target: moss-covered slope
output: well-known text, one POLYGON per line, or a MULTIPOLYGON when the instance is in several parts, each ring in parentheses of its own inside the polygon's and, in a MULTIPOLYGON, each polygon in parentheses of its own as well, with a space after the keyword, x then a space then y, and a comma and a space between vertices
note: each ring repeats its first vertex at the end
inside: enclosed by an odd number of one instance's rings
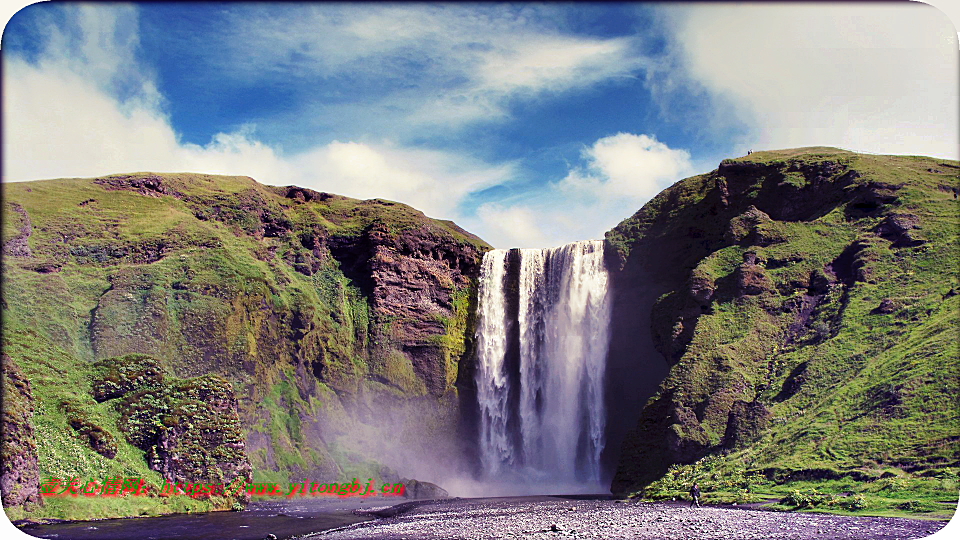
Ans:
MULTIPOLYGON (((758 153, 722 162, 718 170, 675 183, 606 235, 619 270, 615 282, 651 283, 653 303, 631 314, 647 323, 656 350, 667 360, 668 374, 643 407, 638 426, 626 436, 612 490, 632 493, 707 455, 724 456, 710 463, 719 477, 754 472, 774 482, 805 478, 871 480, 885 474, 912 478, 942 474, 955 478, 960 461, 960 362, 956 337, 960 316, 958 231, 958 162, 921 157, 862 155, 830 148, 806 148, 758 153)), ((955 495, 955 482, 943 492, 955 495)))
MULTIPOLYGON (((140 353, 155 358, 173 381, 211 375, 222 376, 236 394, 245 443, 255 481, 285 481, 289 478, 338 479, 345 474, 381 476, 375 457, 386 456, 410 440, 430 441, 429 434, 455 432, 459 363, 471 353, 472 315, 480 257, 490 246, 448 221, 435 220, 406 205, 378 199, 362 201, 296 187, 264 186, 249 178, 190 174, 135 173, 91 179, 61 179, 3 185, 3 349, 27 376, 40 412, 69 401, 77 417, 98 418, 97 428, 84 428, 93 460, 110 460, 138 474, 161 434, 129 438, 130 416, 109 402, 126 400, 126 410, 147 409, 159 400, 170 412, 143 416, 152 422, 187 422, 189 403, 168 394, 187 391, 177 382, 161 397, 143 388, 98 404, 90 395, 72 400, 50 389, 60 382, 42 366, 78 366, 77 384, 96 386, 94 361, 140 353), (54 352, 41 357, 8 353, 7 343, 54 352), (102 454, 91 449, 112 444, 120 447, 102 454)), ((76 451, 49 446, 49 436, 65 437, 68 420, 57 417, 43 437, 37 437, 41 476, 53 474, 43 457, 69 462, 76 451)), ((155 463, 154 470, 177 475, 155 463)))

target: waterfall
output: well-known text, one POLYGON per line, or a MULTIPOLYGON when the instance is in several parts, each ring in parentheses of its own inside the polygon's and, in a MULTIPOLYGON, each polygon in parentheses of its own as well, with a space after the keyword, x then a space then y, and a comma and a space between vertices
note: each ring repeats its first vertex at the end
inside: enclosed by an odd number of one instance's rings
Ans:
POLYGON ((604 446, 605 419, 603 381, 608 342, 610 302, 607 296, 607 275, 603 260, 603 241, 582 241, 551 249, 494 250, 485 254, 482 262, 477 332, 478 362, 476 377, 480 424, 479 452, 484 472, 490 478, 517 476, 552 485, 597 484, 600 479, 600 454, 604 446))

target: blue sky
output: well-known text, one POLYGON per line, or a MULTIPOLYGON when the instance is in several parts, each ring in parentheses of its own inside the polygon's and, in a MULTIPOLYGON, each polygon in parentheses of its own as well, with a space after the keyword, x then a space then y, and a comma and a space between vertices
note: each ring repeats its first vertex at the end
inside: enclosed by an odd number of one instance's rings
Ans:
POLYGON ((498 247, 545 247, 601 235, 675 180, 715 168, 720 159, 766 148, 829 145, 860 151, 958 157, 958 51, 956 31, 943 13, 922 4, 496 4, 177 3, 129 4, 41 3, 24 8, 7 23, 2 40, 4 108, 4 181, 90 176, 129 171, 182 171, 248 175, 267 184, 295 184, 361 198, 381 197, 408 203, 433 217, 452 219, 498 247))

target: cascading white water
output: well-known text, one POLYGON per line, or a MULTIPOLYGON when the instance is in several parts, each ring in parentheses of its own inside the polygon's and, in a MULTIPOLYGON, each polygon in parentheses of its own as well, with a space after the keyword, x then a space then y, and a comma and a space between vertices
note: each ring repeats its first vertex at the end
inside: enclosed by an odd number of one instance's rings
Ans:
POLYGON ((477 390, 480 413, 480 456, 485 473, 491 478, 513 473, 553 485, 596 484, 600 478, 600 455, 604 445, 605 418, 603 388, 610 310, 602 241, 582 241, 551 249, 495 250, 485 254, 482 265, 479 298, 477 390))
POLYGON ((482 359, 478 364, 477 379, 484 382, 478 385, 478 401, 481 413, 482 423, 480 448, 482 460, 487 470, 498 472, 501 463, 512 463, 512 449, 507 440, 505 391, 507 384, 507 379, 502 367, 506 348, 505 315, 503 292, 503 283, 505 272, 506 251, 495 250, 485 254, 482 264, 479 303, 485 310, 479 318, 477 335, 478 357, 482 359))

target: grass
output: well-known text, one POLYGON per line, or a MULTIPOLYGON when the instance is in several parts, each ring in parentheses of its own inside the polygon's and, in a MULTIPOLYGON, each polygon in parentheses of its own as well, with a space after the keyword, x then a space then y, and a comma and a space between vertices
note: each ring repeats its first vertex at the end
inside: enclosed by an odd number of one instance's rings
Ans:
POLYGON ((956 337, 960 308, 958 275, 960 214, 952 192, 958 181, 958 163, 922 157, 860 155, 827 147, 756 153, 724 162, 718 171, 680 181, 606 235, 628 275, 641 275, 666 284, 651 316, 656 340, 672 365, 668 375, 644 409, 640 424, 625 446, 614 489, 646 496, 676 496, 684 483, 703 472, 718 500, 777 498, 776 508, 814 507, 824 511, 943 517, 954 512, 960 458, 960 415, 955 398, 960 390, 960 357, 956 337), (731 410, 740 401, 766 412, 764 428, 730 448, 731 410), (877 227, 892 214, 911 216, 920 245, 898 245, 877 227), (742 254, 750 252, 770 286, 753 295, 736 290, 742 254), (710 284, 715 290, 706 307, 690 306, 687 276, 710 284), (903 487, 902 493, 881 489, 883 472, 893 473, 903 487), (753 225, 743 219, 753 205, 772 219, 753 225), (849 480, 790 480, 798 476, 824 474, 849 480), (741 477, 762 472, 765 480, 744 486, 741 477), (842 491, 861 497, 855 505, 842 491), (725 235, 732 223, 737 227, 735 236, 725 235))
MULTIPOLYGON (((116 426, 120 416, 111 402, 97 403, 91 395, 92 366, 71 356, 34 330, 21 328, 4 328, 3 352, 17 359, 18 366, 31 382, 31 391, 34 402, 34 413, 31 422, 37 447, 39 478, 41 482, 49 478, 91 480, 102 483, 104 478, 123 477, 137 477, 152 485, 162 485, 161 475, 147 466, 143 451, 129 443, 116 426), (117 455, 111 459, 96 452, 69 425, 69 413, 60 404, 66 401, 72 404, 72 409, 83 414, 87 421, 100 427, 116 441, 117 455)), ((44 497, 44 505, 27 512, 22 507, 4 508, 10 519, 87 519, 147 515, 158 515, 175 511, 207 511, 225 506, 226 501, 216 499, 206 500, 183 498, 162 499, 155 497, 130 496, 124 497, 66 497, 44 497)))
MULTIPOLYGON (((362 443, 349 441, 343 433, 355 428, 342 402, 419 397, 426 388, 395 340, 376 341, 375 331, 386 322, 371 309, 370 291, 352 257, 362 253, 366 235, 375 233, 390 250, 412 238, 426 238, 452 249, 488 250, 487 244, 448 221, 432 219, 407 205, 378 199, 366 201, 306 191, 305 201, 287 196, 287 188, 260 185, 250 178, 184 173, 134 173, 93 179, 61 179, 3 185, 3 240, 16 236, 24 222, 13 203, 23 208, 31 220, 30 257, 5 257, 3 268, 3 339, 13 339, 21 329, 32 328, 37 339, 78 369, 69 376, 88 377, 94 360, 131 353, 149 354, 161 360, 163 369, 176 380, 216 373, 231 381, 237 392, 246 438, 266 435, 267 443, 251 451, 255 478, 282 481, 310 470, 339 477, 341 466, 326 448, 328 442, 359 450, 362 443), (144 176, 161 178, 163 193, 146 188, 104 189, 144 176), (341 433, 316 440, 317 421, 340 426, 341 433), (381 358, 392 358, 390 365, 377 364, 381 358), (371 384, 371 377, 393 382, 371 384)), ((90 404, 79 378, 61 386, 42 370, 48 363, 15 347, 14 354, 41 397, 54 392, 56 401, 79 400, 92 423, 119 438, 117 461, 147 475, 145 456, 116 430, 117 412, 105 404, 90 404)), ((116 464, 78 445, 65 417, 45 405, 34 419, 43 466, 58 471, 78 459, 84 475, 116 470, 116 464)), ((444 391, 452 393, 465 334, 464 295, 448 283, 455 302, 451 324, 440 338, 449 342, 444 391)), ((129 506, 130 516, 142 510, 129 506)))
POLYGON ((895 469, 886 470, 869 479, 857 479, 841 476, 832 479, 786 480, 776 477, 776 473, 744 468, 736 456, 709 456, 689 465, 674 465, 663 476, 640 491, 632 493, 631 497, 646 500, 687 500, 690 487, 695 480, 699 485, 702 493, 701 501, 708 504, 760 504, 764 509, 786 511, 807 511, 836 514, 919 518, 945 520, 952 517, 956 509, 956 495, 960 482, 957 468, 948 468, 928 476, 916 477, 895 469))

